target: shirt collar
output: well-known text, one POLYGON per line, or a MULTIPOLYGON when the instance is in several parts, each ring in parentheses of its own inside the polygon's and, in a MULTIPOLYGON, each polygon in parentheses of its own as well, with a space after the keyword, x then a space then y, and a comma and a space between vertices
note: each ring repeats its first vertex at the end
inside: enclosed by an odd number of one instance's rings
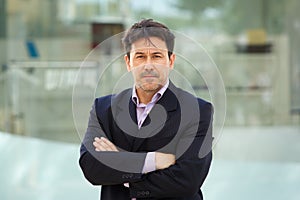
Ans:
MULTIPOLYGON (((163 95, 167 89, 169 85, 169 78, 166 83, 159 91, 154 94, 151 100, 151 103, 155 102, 153 101, 157 102, 163 95)), ((133 102, 137 105, 141 104, 140 103, 136 92, 136 88, 134 84, 132 91, 132 96, 131 98, 133 102)))

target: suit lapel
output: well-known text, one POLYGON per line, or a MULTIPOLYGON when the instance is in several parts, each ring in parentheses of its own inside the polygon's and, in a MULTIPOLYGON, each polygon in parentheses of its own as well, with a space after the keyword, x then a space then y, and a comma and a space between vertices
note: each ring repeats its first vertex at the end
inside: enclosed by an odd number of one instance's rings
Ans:
POLYGON ((163 128, 166 122, 172 118, 172 111, 176 110, 178 108, 178 104, 176 96, 176 92, 177 88, 170 82, 168 89, 165 92, 161 99, 156 103, 147 117, 143 125, 140 130, 138 130, 137 134, 138 134, 136 139, 134 141, 133 147, 132 151, 138 151, 138 150, 146 139, 151 137, 159 133, 163 128))
POLYGON ((131 147, 133 146, 134 138, 137 134, 138 130, 135 104, 131 101, 132 88, 127 90, 115 96, 115 97, 112 102, 112 107, 113 119, 116 123, 118 127, 125 136, 131 147))
POLYGON ((131 146, 131 151, 138 151, 141 146, 146 139, 151 137, 159 133, 163 128, 166 122, 172 118, 172 111, 178 109, 178 104, 176 95, 178 88, 177 89, 170 80, 169 86, 162 97, 154 106, 140 129, 138 129, 136 112, 136 108, 135 104, 131 100, 132 93, 132 89, 126 90, 115 96, 112 101, 112 108, 113 118, 118 126, 124 134, 127 140, 131 146))

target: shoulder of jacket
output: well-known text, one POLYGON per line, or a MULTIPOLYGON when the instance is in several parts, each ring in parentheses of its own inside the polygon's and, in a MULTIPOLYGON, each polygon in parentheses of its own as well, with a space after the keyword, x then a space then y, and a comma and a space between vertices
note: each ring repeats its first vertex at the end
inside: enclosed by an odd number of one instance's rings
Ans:
POLYGON ((96 98, 94 103, 96 108, 100 108, 102 110, 108 108, 112 105, 113 101, 118 101, 123 98, 128 96, 131 91, 131 89, 126 89, 117 94, 111 94, 103 96, 96 98))

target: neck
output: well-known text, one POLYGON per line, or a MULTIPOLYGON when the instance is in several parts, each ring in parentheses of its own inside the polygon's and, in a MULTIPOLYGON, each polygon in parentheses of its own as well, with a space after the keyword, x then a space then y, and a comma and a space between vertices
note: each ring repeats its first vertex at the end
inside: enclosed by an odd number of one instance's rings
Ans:
POLYGON ((156 91, 157 90, 151 91, 147 91, 143 90, 140 88, 138 89, 136 89, 137 96, 138 96, 140 104, 141 103, 148 104, 151 100, 154 95, 158 90, 156 91))

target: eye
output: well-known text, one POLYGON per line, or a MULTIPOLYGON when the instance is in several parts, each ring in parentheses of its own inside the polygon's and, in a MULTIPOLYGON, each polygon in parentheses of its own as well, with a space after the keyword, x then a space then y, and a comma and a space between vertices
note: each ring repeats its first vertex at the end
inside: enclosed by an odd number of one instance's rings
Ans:
POLYGON ((138 55, 134 58, 138 59, 142 59, 146 56, 142 55, 138 55))
POLYGON ((156 54, 152 57, 155 58, 162 58, 163 56, 159 54, 156 54))

